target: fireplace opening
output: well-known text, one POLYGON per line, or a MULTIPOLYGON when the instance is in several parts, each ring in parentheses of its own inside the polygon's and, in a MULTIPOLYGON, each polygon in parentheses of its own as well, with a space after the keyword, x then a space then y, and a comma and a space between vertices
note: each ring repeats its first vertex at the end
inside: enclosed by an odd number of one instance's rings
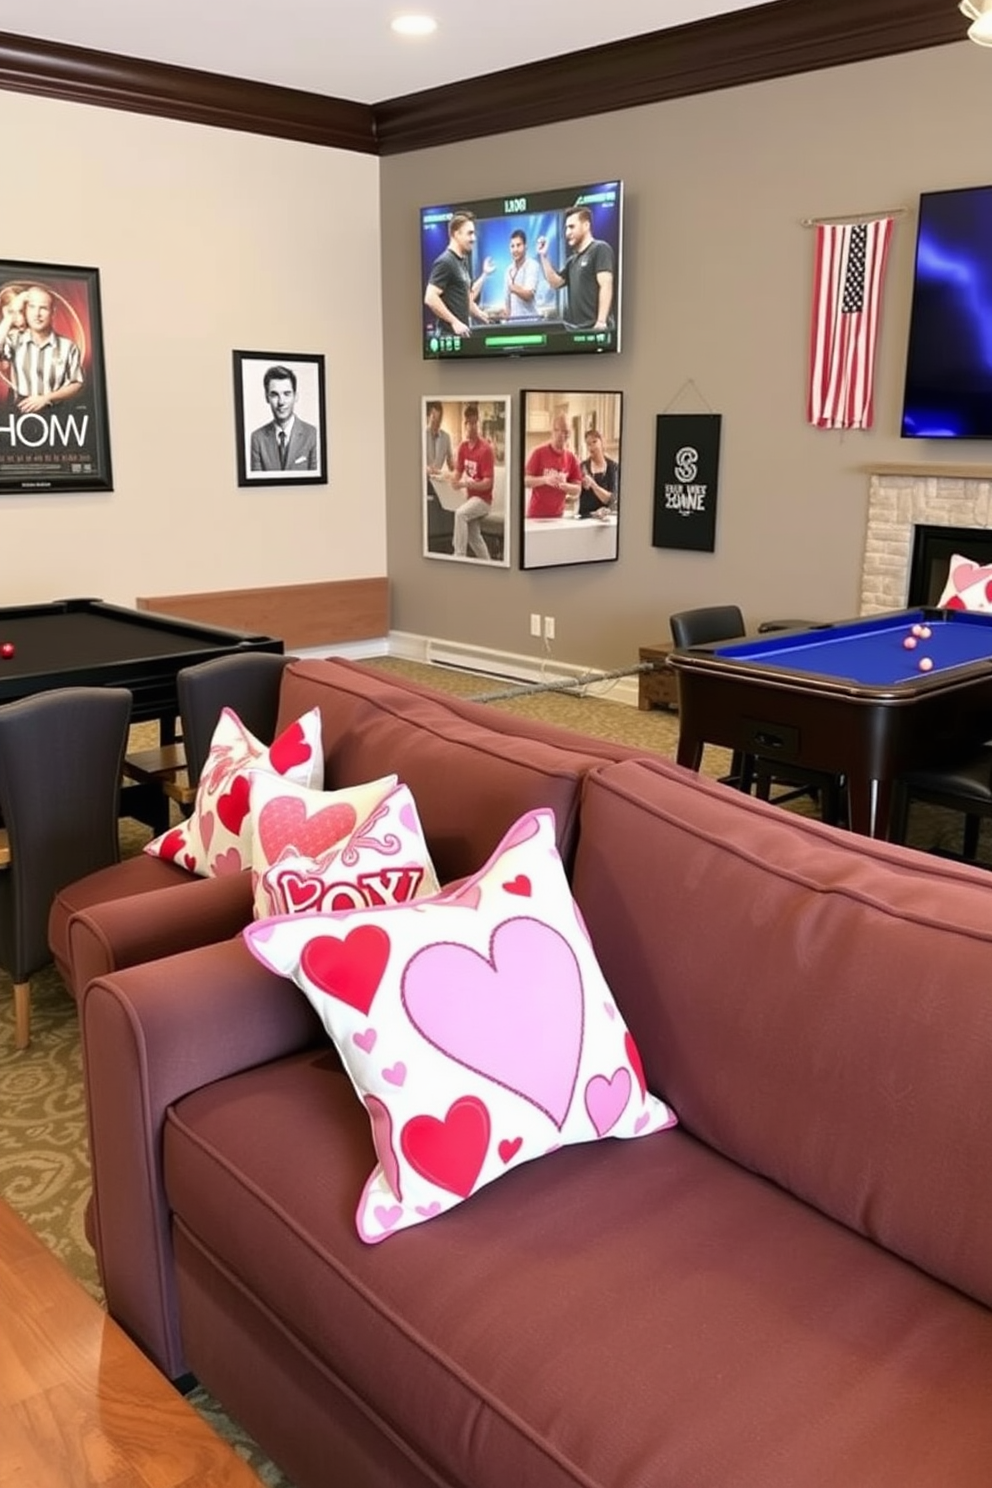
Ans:
POLYGON ((936 605, 947 583, 951 559, 956 555, 986 566, 992 566, 992 529, 968 527, 953 527, 918 524, 914 527, 907 599, 907 607, 936 605))

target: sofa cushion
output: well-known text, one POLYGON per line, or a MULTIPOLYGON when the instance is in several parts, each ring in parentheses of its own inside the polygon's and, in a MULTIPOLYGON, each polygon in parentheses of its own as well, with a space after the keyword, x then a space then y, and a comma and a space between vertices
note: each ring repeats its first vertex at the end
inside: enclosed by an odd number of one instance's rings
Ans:
POLYGON ((443 884, 467 876, 484 864, 512 823, 527 810, 546 806, 555 812, 559 850, 569 866, 577 833, 579 785, 585 772, 604 758, 604 745, 575 736, 573 748, 518 734, 510 739, 500 730, 453 711, 437 695, 396 686, 371 669, 328 660, 290 661, 285 670, 280 698, 280 724, 306 706, 320 706, 328 786, 339 788, 394 770, 413 792, 435 868, 443 884))
MULTIPOLYGON (((255 876, 255 918, 322 910, 331 912, 345 908, 399 903, 436 894, 440 887, 434 872, 412 794, 405 785, 397 785, 346 839, 313 857, 284 852, 274 864, 255 876)), ((252 799, 254 812, 256 786, 253 782, 252 799)), ((260 859, 253 847, 255 862, 260 859)))
MULTIPOLYGON (((285 1399, 286 1469, 308 1460, 300 1426, 344 1392, 391 1442, 404 1443, 412 1461, 430 1464, 423 1480, 485 1488, 636 1488, 692 1484, 696 1488, 830 1488, 870 1484, 986 1488, 992 1452, 992 1414, 987 1409, 992 1316, 984 1309, 675 1130, 657 1142, 609 1142, 564 1149, 514 1171, 444 1217, 377 1247, 362 1246, 354 1231, 352 1199, 375 1157, 366 1119, 330 1048, 269 1064, 207 1086, 173 1107, 164 1134, 165 1182, 175 1228, 183 1334, 192 1369, 233 1404, 255 1359, 266 1372, 257 1388, 285 1399), (284 1371, 270 1370, 269 1335, 283 1358, 288 1337, 314 1370, 291 1358, 284 1371)), ((278 1435, 281 1411, 256 1411, 278 1435)), ((323 1482, 327 1462, 312 1462, 309 1481, 323 1482)), ((412 1467, 388 1481, 422 1481, 412 1467)))
POLYGON ((245 929, 245 942, 262 963, 296 982, 319 1014, 368 1112, 379 1161, 358 1200, 357 1226, 361 1238, 371 1244, 445 1212, 517 1166, 564 1145, 651 1134, 675 1123, 672 1111, 645 1088, 640 1060, 578 917, 556 847, 552 813, 536 810, 517 822, 484 869, 453 892, 406 905, 262 921, 245 929))
POLYGON ((642 1053, 649 1083, 673 1103, 683 1124, 712 1146, 980 1300, 992 1305, 992 1185, 974 1186, 992 1151, 992 887, 985 872, 824 826, 701 779, 687 780, 678 767, 643 762, 609 765, 587 778, 573 888, 602 964, 642 1053))
POLYGON ((292 855, 296 860, 314 860, 343 847, 397 785, 396 775, 333 791, 310 790, 265 770, 249 771, 249 857, 253 883, 255 916, 263 917, 274 912, 267 893, 262 886, 263 879, 280 860, 292 855))
POLYGON ((281 729, 271 746, 264 746, 244 725, 232 709, 224 707, 221 712, 202 771, 191 816, 146 845, 144 851, 151 856, 172 861, 198 876, 213 877, 239 873, 250 866, 251 826, 249 812, 250 770, 265 770, 298 785, 313 788, 323 784, 323 758, 320 734, 320 716, 313 707, 281 729))

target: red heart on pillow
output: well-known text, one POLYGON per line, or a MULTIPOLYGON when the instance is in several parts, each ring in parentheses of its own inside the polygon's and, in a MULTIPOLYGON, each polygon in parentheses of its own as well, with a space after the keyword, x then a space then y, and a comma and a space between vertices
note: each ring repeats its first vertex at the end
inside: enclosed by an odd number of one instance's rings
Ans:
POLYGON ((348 803, 338 803, 325 807, 308 817, 305 803, 297 797, 286 795, 267 801, 259 814, 258 825, 259 839, 267 861, 273 863, 290 847, 303 856, 314 858, 326 851, 351 833, 358 823, 354 807, 348 803))
POLYGON ((306 976, 322 991, 367 1014, 375 997, 389 958, 390 942, 387 933, 378 926, 358 926, 342 939, 332 936, 319 936, 308 942, 302 953, 301 967, 306 976))
POLYGON ((239 774, 232 781, 229 790, 219 797, 217 804, 217 815, 224 826, 233 836, 238 836, 249 808, 249 799, 250 787, 247 775, 239 774))
POLYGON ((312 751, 311 746, 307 741, 301 723, 297 721, 288 727, 276 740, 270 748, 269 757, 272 768, 277 774, 284 775, 294 766, 306 763, 311 757, 312 751))
POLYGON ((522 897, 530 897, 532 893, 532 887, 530 879, 525 874, 519 874, 512 880, 504 883, 503 887, 506 892, 522 897))
POLYGON ((290 869, 278 877, 278 888, 281 892, 290 913, 297 913, 318 907, 323 896, 325 887, 320 877, 308 877, 290 869))
POLYGON ((646 1096, 647 1088, 643 1066, 639 1051, 631 1034, 627 1031, 624 1038, 624 1048, 629 1063, 636 1077, 642 1096, 646 1096))
POLYGON ((174 860, 185 843, 185 832, 179 828, 172 828, 161 840, 158 850, 159 856, 165 860, 174 860))
POLYGON ((443 1121, 425 1114, 412 1118, 402 1129, 400 1143, 402 1151, 415 1171, 429 1181, 463 1198, 472 1192, 486 1156, 491 1129, 488 1110, 481 1100, 469 1095, 454 1101, 443 1121))

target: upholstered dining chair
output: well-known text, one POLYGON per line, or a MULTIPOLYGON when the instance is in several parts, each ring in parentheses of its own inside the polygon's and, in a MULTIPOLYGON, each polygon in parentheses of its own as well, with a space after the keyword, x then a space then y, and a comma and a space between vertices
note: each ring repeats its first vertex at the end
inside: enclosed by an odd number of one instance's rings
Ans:
MULTIPOLYGON (((818 802, 823 820, 839 825, 845 818, 842 781, 832 774, 783 763, 763 756, 736 751, 732 754, 730 772, 722 781, 748 793, 753 789, 760 798, 782 804, 802 795, 812 795, 818 802), (786 790, 772 797, 772 785, 786 786, 786 790)), ((680 648, 735 640, 747 636, 747 629, 742 611, 736 604, 703 607, 677 612, 669 616, 673 643, 680 648)), ((796 621, 767 621, 762 630, 813 627, 815 622, 796 621)))
MULTIPOLYGON (((742 611, 736 604, 693 608, 671 614, 669 621, 674 646, 681 648, 733 640, 744 637, 747 633, 742 611)), ((736 750, 732 755, 729 775, 722 777, 722 783, 730 784, 746 792, 751 792, 754 778, 754 757, 736 750)))
POLYGON ((119 793, 132 704, 132 694, 125 689, 79 687, 52 690, 0 707, 0 826, 4 838, 0 861, 0 963, 14 982, 15 1048, 26 1048, 30 1037, 30 978, 52 960, 46 934, 51 901, 62 885, 119 859, 119 793))
POLYGON ((956 763, 929 766, 905 773, 896 779, 889 829, 890 841, 906 843, 910 808, 914 800, 945 808, 963 814, 962 858, 966 861, 976 860, 982 819, 992 817, 992 744, 984 743, 956 763))

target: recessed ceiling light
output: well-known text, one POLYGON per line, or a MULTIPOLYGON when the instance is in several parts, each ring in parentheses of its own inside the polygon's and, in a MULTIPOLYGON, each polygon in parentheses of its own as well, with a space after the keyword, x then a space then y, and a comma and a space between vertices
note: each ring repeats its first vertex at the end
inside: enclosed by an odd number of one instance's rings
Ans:
POLYGON ((391 28, 398 34, 409 37, 423 37, 432 34, 437 28, 437 22, 433 17, 422 14, 407 14, 396 17, 391 23, 391 28))

